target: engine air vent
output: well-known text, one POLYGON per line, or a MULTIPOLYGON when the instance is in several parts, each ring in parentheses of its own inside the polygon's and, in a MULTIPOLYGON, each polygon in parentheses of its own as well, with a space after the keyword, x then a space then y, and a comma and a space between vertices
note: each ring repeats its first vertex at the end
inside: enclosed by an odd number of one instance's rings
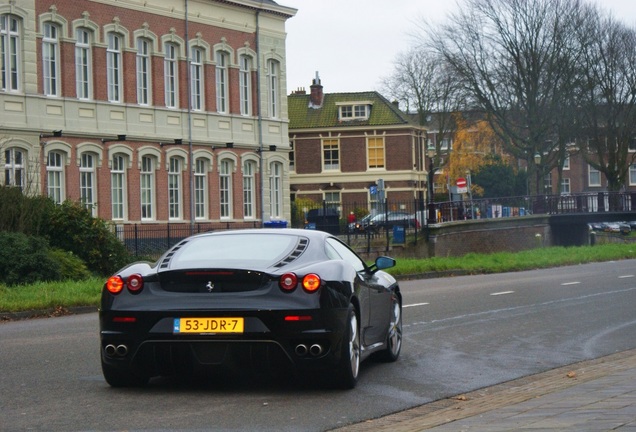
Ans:
POLYGON ((186 239, 175 246, 164 258, 161 262, 160 266, 158 267, 161 269, 165 269, 169 267, 169 264, 172 258, 177 252, 182 247, 187 243, 186 239))
POLYGON ((300 238, 296 246, 292 252, 288 256, 277 263, 273 267, 280 268, 294 261, 301 256, 306 249, 308 245, 308 240, 305 238, 300 238))

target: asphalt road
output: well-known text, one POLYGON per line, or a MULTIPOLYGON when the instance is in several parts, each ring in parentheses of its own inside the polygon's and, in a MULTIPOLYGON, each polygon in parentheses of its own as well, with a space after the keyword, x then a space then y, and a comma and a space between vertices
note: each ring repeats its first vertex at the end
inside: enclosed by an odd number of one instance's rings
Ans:
POLYGON ((155 380, 144 389, 112 389, 102 379, 99 362, 97 314, 93 313, 56 318, 0 323, 0 431, 40 430, 55 431, 121 430, 321 431, 399 411, 429 402, 580 361, 594 358, 636 347, 636 259, 526 272, 401 282, 404 299, 404 344, 401 359, 395 364, 364 363, 358 387, 352 391, 331 390, 307 383, 255 380, 248 375, 218 377, 215 381, 185 384, 172 380, 155 380))

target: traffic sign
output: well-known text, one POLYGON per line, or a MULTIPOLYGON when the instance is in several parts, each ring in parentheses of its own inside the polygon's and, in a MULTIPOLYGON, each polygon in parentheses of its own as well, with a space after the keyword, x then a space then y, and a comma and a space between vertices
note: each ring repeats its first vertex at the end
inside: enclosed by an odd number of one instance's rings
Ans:
POLYGON ((464 178, 458 178, 456 181, 456 186, 459 188, 465 188, 467 185, 466 179, 464 178))

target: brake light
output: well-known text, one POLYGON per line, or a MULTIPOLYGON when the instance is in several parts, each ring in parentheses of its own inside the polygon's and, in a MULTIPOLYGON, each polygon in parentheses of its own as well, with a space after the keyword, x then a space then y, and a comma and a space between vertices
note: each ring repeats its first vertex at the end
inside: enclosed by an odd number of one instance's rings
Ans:
POLYGON ((312 316, 308 315, 287 315, 289 316, 285 316, 284 320, 289 322, 292 321, 296 322, 297 321, 310 321, 312 320, 312 316))
POLYGON ((303 278, 302 284, 304 289, 308 292, 314 292, 319 289, 319 288, 321 284, 321 278, 317 275, 312 273, 307 275, 303 278))
POLYGON ((111 320, 115 323, 134 323, 136 322, 136 318, 134 317, 113 317, 113 320, 111 320))
POLYGON ((143 279, 141 275, 139 274, 133 274, 128 277, 127 282, 127 287, 130 292, 134 294, 138 294, 143 288, 143 279))
POLYGON ((119 276, 112 276, 107 280, 106 285, 106 289, 112 294, 118 294, 122 291, 124 284, 123 279, 119 276))
POLYGON ((290 292, 294 290, 297 286, 298 280, 297 276, 293 273, 286 273, 280 277, 279 281, 279 285, 282 290, 286 292, 290 292))

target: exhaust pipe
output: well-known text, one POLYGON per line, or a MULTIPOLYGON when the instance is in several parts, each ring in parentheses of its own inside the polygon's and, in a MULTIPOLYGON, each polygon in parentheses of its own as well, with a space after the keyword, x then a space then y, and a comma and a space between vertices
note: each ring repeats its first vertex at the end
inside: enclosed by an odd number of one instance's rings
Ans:
POLYGON ((295 351, 296 355, 300 356, 304 356, 308 353, 308 349, 306 345, 302 344, 299 344, 295 347, 295 351))
POLYGON ((109 344, 104 348, 105 352, 108 356, 113 356, 116 354, 117 348, 114 346, 116 345, 109 344))
POLYGON ((310 354, 313 356, 318 356, 322 354, 323 352, 323 347, 319 344, 313 344, 309 349, 310 354))
POLYGON ((128 347, 127 346, 122 344, 123 345, 118 345, 116 348, 116 353, 117 355, 122 357, 126 355, 128 351, 128 347))

